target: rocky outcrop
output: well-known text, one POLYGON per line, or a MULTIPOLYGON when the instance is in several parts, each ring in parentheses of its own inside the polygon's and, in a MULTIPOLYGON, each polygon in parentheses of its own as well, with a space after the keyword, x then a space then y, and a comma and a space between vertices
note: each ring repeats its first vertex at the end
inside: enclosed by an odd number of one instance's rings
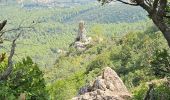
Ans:
POLYGON ((129 92, 128 91, 126 87, 115 71, 108 67, 106 67, 103 71, 102 75, 97 77, 93 83, 91 85, 87 86, 84 87, 80 89, 79 94, 80 95, 76 97, 71 100, 129 100, 131 97, 131 93, 129 92))
POLYGON ((92 39, 90 38, 92 37, 87 37, 87 33, 85 28, 85 24, 84 21, 80 21, 79 24, 78 33, 75 40, 70 46, 74 46, 77 50, 81 51, 85 50, 87 45, 90 44, 92 39))

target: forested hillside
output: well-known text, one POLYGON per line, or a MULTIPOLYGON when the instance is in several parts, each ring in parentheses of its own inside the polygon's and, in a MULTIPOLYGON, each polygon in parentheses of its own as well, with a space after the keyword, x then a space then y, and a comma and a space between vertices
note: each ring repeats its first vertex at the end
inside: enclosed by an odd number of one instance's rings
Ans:
POLYGON ((46 69, 45 72, 46 73, 45 78, 48 84, 48 89, 50 94, 50 98, 54 100, 56 99, 65 100, 69 99, 75 96, 81 87, 86 86, 99 75, 103 68, 110 67, 116 71, 133 95, 133 100, 142 100, 146 94, 148 85, 147 81, 148 82, 154 82, 155 86, 155 90, 154 95, 156 99, 154 100, 160 100, 165 97, 168 98, 164 100, 169 100, 170 88, 166 84, 162 78, 169 77, 170 74, 166 68, 169 68, 170 51, 166 42, 156 27, 152 26, 152 25, 142 30, 130 31, 126 33, 120 35, 116 34, 109 35, 104 33, 103 29, 104 28, 98 25, 93 29, 92 33, 97 35, 92 35, 93 39, 94 39, 92 44, 88 45, 86 50, 82 52, 78 51, 74 48, 69 48, 69 52, 62 54, 56 61, 54 67, 46 69), (57 79, 59 81, 54 81, 57 79))
MULTIPOLYGON (((165 34, 168 30, 163 31, 161 29, 164 24, 168 26, 170 21, 167 15, 161 23, 157 25, 158 21, 154 21, 154 17, 148 13, 146 9, 143 9, 139 6, 134 6, 122 4, 120 2, 106 3, 97 2, 96 0, 52 0, 46 3, 42 0, 38 1, 26 0, 22 2, 18 2, 10 0, 0 0, 0 100, 69 100, 76 96, 84 95, 80 93, 83 88, 87 94, 89 87, 89 85, 96 81, 98 76, 102 74, 103 69, 107 67, 115 71, 122 82, 132 96, 131 100, 170 100, 170 52, 168 43, 168 39, 165 34), (148 97, 149 99, 144 99, 148 97)), ((166 7, 166 12, 170 12, 170 8, 166 7)), ((108 90, 111 87, 105 86, 108 90)), ((136 3, 132 1, 133 5, 136 3)))
MULTIPOLYGON (((54 63, 55 59, 58 55, 57 53, 58 49, 67 50, 68 46, 74 39, 77 33, 77 23, 82 19, 86 21, 87 25, 88 33, 90 34, 94 34, 90 32, 92 28, 97 26, 102 27, 105 34, 110 34, 114 33, 119 34, 125 32, 129 30, 133 31, 134 30, 142 30, 147 27, 145 27, 146 23, 144 23, 147 19, 146 14, 143 10, 137 7, 138 8, 131 7, 127 10, 125 9, 129 6, 120 5, 120 4, 113 6, 104 6, 92 4, 91 3, 83 6, 76 6, 73 8, 56 8, 52 9, 48 8, 35 9, 29 10, 25 8, 21 8, 17 5, 1 6, 1 19, 8 19, 9 23, 7 27, 7 29, 13 28, 17 28, 20 24, 23 26, 28 26, 34 22, 37 23, 34 27, 36 27, 32 30, 24 30, 27 31, 23 34, 18 42, 18 47, 16 51, 17 59, 27 56, 31 56, 38 63, 44 66, 46 66, 50 65, 54 63), (133 24, 129 23, 131 24, 128 25, 129 22, 136 22, 133 24), (133 12, 129 12, 129 11, 134 10, 133 12), (140 9, 140 13, 136 13, 139 11, 140 9), (101 13, 97 13, 101 11, 103 11, 101 13), (114 9, 119 9, 117 10, 114 9), (115 23, 120 23, 118 24, 115 23), (45 53, 46 55, 43 54, 45 53)), ((4 50, 9 47, 8 41, 4 47, 4 50)), ((10 33, 5 35, 10 35, 13 33, 9 32, 10 33)), ((149 20, 146 22, 150 24, 149 20)), ((10 39, 11 36, 6 37, 10 39)))

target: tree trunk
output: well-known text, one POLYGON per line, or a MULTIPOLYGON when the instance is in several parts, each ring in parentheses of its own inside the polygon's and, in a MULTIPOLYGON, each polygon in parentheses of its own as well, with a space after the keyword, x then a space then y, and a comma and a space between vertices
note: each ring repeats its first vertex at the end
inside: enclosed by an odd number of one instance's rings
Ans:
POLYGON ((170 29, 166 24, 163 19, 164 18, 157 15, 153 14, 155 15, 152 15, 152 20, 154 23, 160 30, 167 41, 169 48, 170 46, 170 29))
POLYGON ((170 29, 167 29, 164 33, 163 31, 164 36, 166 39, 168 43, 168 44, 170 48, 170 29))

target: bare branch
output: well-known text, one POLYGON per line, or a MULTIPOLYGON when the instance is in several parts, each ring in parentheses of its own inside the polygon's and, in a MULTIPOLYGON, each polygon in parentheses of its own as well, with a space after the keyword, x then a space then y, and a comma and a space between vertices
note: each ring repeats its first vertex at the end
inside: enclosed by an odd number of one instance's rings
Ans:
POLYGON ((121 3, 130 5, 135 6, 140 6, 138 4, 134 3, 124 2, 126 1, 121 0, 117 0, 115 1, 121 2, 121 3))
POLYGON ((37 24, 35 23, 28 26, 26 26, 24 27, 19 25, 19 27, 18 28, 14 28, 9 30, 5 30, 0 32, 1 33, 0 36, 1 37, 4 33, 14 31, 18 31, 22 29, 28 29, 35 28, 33 27, 37 24))
POLYGON ((14 55, 15 51, 16 43, 15 43, 17 39, 18 39, 21 34, 21 32, 20 32, 13 41, 12 44, 12 45, 9 57, 8 58, 8 63, 7 68, 0 76, 0 80, 4 80, 7 79, 8 75, 9 76, 13 69, 13 63, 12 59, 14 55))
POLYGON ((0 38, 7 32, 20 31, 22 29, 33 29, 35 25, 36 25, 41 22, 34 23, 36 22, 32 21, 34 22, 29 24, 31 25, 25 26, 20 26, 24 23, 23 22, 22 20, 21 23, 17 26, 19 27, 7 30, 1 30, 0 33, 0 38))
POLYGON ((151 7, 146 4, 145 0, 135 0, 137 4, 143 8, 144 9, 150 14, 152 11, 151 7))
POLYGON ((4 23, 3 21, 1 25, 0 23, 0 26, 3 26, 1 30, 0 31, 0 38, 5 34, 3 33, 9 32, 20 31, 20 32, 15 38, 12 42, 12 44, 9 57, 8 58, 8 62, 7 69, 1 74, 0 75, 0 81, 3 80, 7 79, 8 77, 11 73, 13 69, 13 63, 12 59, 14 55, 16 46, 16 42, 18 38, 19 38, 21 34, 24 29, 31 29, 35 28, 33 26, 37 24, 37 23, 34 22, 30 24, 31 25, 24 27, 20 25, 24 22, 23 21, 20 23, 18 28, 16 28, 8 30, 3 30, 2 32, 3 27, 5 26, 7 21, 4 21, 4 23))
POLYGON ((133 3, 127 2, 123 0, 108 0, 102 1, 104 0, 99 0, 97 1, 102 2, 102 4, 106 3, 115 2, 117 1, 122 3, 125 4, 131 5, 134 6, 139 6, 135 3, 133 3))

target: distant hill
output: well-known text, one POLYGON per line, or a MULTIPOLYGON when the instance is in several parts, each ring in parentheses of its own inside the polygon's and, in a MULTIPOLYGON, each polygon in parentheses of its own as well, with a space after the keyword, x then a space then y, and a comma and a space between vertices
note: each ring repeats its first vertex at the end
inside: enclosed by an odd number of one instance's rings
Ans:
POLYGON ((5 3, 7 4, 12 4, 10 3, 14 4, 14 2, 20 5, 21 5, 21 7, 29 8, 29 9, 33 8, 52 7, 68 7, 66 8, 71 7, 78 5, 82 5, 90 3, 95 1, 96 2, 98 1, 96 0, 18 0, 11 2, 10 0, 5 3))
POLYGON ((102 6, 101 4, 93 3, 94 4, 89 4, 85 6, 81 7, 82 6, 77 6, 75 7, 67 10, 71 12, 65 12, 66 10, 66 8, 63 14, 62 15, 60 19, 57 14, 52 15, 51 19, 54 21, 65 23, 73 23, 78 21, 79 20, 84 20, 91 23, 91 22, 96 23, 113 23, 130 22, 134 22, 142 20, 144 20, 148 19, 147 17, 147 13, 142 9, 140 7, 136 7, 125 5, 119 3, 112 5, 102 6), (60 20, 57 20, 58 19, 60 20))
POLYGON ((96 2, 98 1, 96 0, 0 0, 0 5, 6 5, 13 4, 11 5, 17 4, 21 5, 21 7, 33 8, 38 7, 38 8, 41 7, 70 7, 78 5, 82 5, 90 3, 95 1, 96 2))
MULTIPOLYGON (((50 18, 54 21, 65 23, 71 23, 76 22, 79 20, 85 20, 89 22, 106 23, 110 23, 129 22, 133 22, 141 20, 147 19, 146 12, 139 7, 134 7, 118 3, 107 6, 101 6, 101 4, 97 3, 97 0, 25 0, 22 2, 18 2, 19 5, 21 5, 21 7, 29 10, 32 9, 53 8, 57 9, 60 8, 64 9, 59 11, 61 12, 60 16, 56 15, 55 13, 51 15, 52 17, 50 18), (68 11, 67 13, 67 9, 68 7, 68 11)), ((14 0, 8 0, 8 3, 12 5, 13 7, 14 3, 14 0)), ((2 1, 5 2, 5 1, 6 0, 2 1)), ((47 17, 46 19, 48 19, 47 17)))
POLYGON ((86 9, 86 10, 81 11, 76 14, 66 18, 62 21, 67 22, 72 22, 76 20, 80 20, 83 19, 87 21, 92 22, 90 21, 101 23, 111 23, 128 22, 133 22, 141 20, 147 19, 146 12, 140 8, 138 7, 133 7, 125 5, 117 4, 116 5, 104 6, 98 6, 86 9))

